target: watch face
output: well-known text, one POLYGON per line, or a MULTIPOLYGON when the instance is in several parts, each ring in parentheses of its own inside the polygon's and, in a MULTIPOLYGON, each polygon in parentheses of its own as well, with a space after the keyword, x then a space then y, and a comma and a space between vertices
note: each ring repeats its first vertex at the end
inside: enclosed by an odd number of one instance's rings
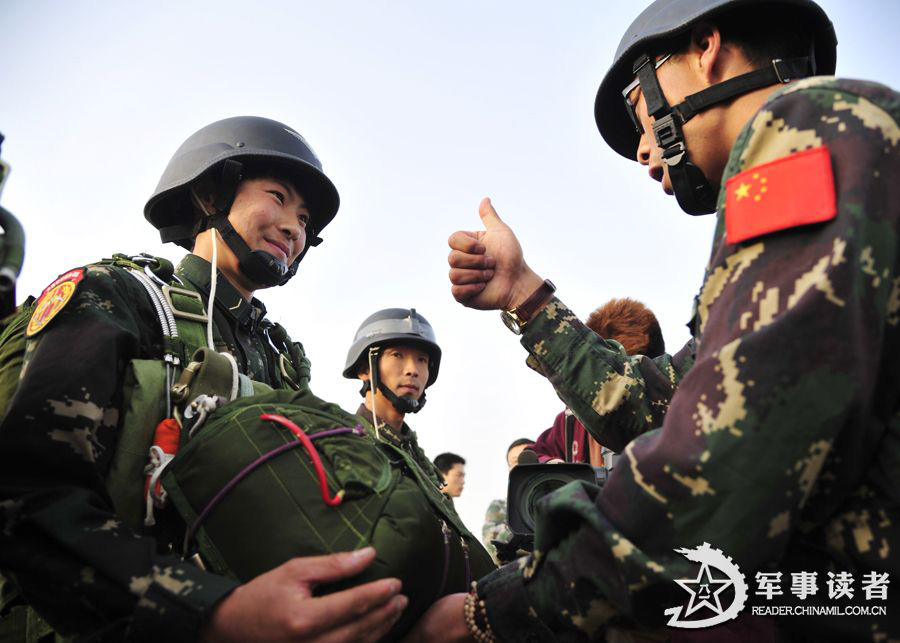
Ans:
POLYGON ((501 311, 500 314, 501 319, 510 331, 519 336, 522 332, 518 319, 513 315, 507 311, 501 311))

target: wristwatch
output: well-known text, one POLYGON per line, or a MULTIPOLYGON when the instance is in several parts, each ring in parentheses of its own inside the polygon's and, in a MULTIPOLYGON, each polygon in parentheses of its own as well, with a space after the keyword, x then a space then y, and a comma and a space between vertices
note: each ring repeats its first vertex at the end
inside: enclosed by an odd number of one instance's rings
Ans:
POLYGON ((540 308, 556 290, 555 285, 548 279, 521 304, 515 308, 509 311, 503 310, 499 313, 503 322, 513 333, 518 335, 522 334, 526 324, 531 320, 540 308))

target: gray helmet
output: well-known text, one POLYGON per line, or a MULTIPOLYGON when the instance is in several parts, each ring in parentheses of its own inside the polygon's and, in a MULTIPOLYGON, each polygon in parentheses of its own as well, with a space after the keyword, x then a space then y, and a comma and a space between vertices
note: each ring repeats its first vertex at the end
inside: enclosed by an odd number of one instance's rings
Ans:
POLYGON ((436 341, 433 329, 429 322, 414 309, 388 308, 377 312, 371 315, 362 323, 357 331, 352 345, 348 353, 343 374, 345 378, 356 379, 361 367, 365 365, 369 349, 375 346, 382 347, 399 344, 408 344, 417 346, 429 354, 429 377, 425 387, 432 385, 437 380, 441 357, 441 350, 436 341))
MULTIPOLYGON (((605 141, 618 153, 631 160, 635 160, 639 137, 623 105, 622 91, 634 77, 633 67, 636 59, 656 42, 668 39, 686 31, 698 21, 711 18, 720 12, 755 3, 759 4, 758 0, 656 0, 633 21, 619 43, 613 62, 602 81, 596 97, 594 111, 596 123, 605 141)), ((808 12, 814 46, 812 71, 817 74, 831 75, 835 70, 837 41, 833 26, 822 8, 810 0, 770 0, 770 4, 792 5, 808 12)))
MULTIPOLYGON (((301 134, 279 122, 261 117, 243 116, 229 118, 210 124, 193 134, 179 147, 165 169, 157 187, 144 208, 145 218, 159 230, 163 242, 174 242, 189 248, 203 224, 189 198, 188 185, 208 171, 217 182, 233 183, 233 188, 239 179, 242 165, 263 163, 278 165, 294 178, 310 212, 307 247, 319 244, 318 235, 334 217, 339 207, 339 198, 336 188, 323 172, 321 162, 301 134)), ((225 205, 229 208, 233 193, 225 205)))

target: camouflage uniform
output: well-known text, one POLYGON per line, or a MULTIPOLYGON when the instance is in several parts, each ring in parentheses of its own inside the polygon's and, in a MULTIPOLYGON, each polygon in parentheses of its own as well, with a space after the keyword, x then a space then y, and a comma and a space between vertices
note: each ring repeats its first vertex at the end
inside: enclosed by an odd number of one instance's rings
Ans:
MULTIPOLYGON (((419 446, 416 433, 404 422, 398 435, 392 427, 379 421, 379 428, 381 439, 402 449, 411 455, 426 474, 435 484, 439 489, 443 484, 443 479, 440 472, 419 446)), ((364 419, 371 425, 375 426, 373 413, 362 403, 357 410, 356 415, 364 419)))
POLYGON ((485 515, 485 520, 482 530, 482 541, 495 563, 500 564, 497 554, 496 548, 491 541, 509 542, 512 538, 513 534, 509 527, 507 520, 507 503, 506 499, 495 499, 490 503, 485 515))
MULTIPOLYGON (((231 579, 207 573, 173 555, 171 545, 180 529, 173 529, 171 540, 157 533, 138 535, 124 525, 113 510, 104 483, 117 442, 117 429, 122 412, 124 369, 131 359, 158 359, 162 354, 162 335, 156 312, 141 284, 118 267, 90 266, 74 297, 39 335, 27 342, 25 364, 19 387, 0 428, 0 568, 12 576, 26 598, 62 635, 95 636, 107 640, 194 641, 198 629, 218 602, 238 584, 231 579)), ((248 303, 221 275, 217 287, 216 326, 244 374, 275 386, 277 357, 265 332, 272 328, 263 305, 255 299, 248 303)), ((209 290, 209 262, 190 254, 179 264, 176 274, 206 297, 209 290)))
MULTIPOLYGON (((543 368, 563 399, 598 441, 625 452, 601 493, 590 485, 571 484, 545 502, 536 532, 535 555, 505 567, 478 582, 493 629, 503 641, 597 640, 621 623, 664 624, 664 608, 684 604, 688 595, 672 581, 697 574, 674 549, 708 542, 734 559, 752 587, 756 572, 817 572, 822 587, 830 570, 852 572, 859 592, 860 575, 872 570, 890 575, 889 596, 900 591, 900 363, 900 275, 898 251, 900 188, 900 94, 874 83, 820 77, 797 82, 774 94, 738 135, 721 183, 738 173, 804 149, 827 145, 833 169, 838 216, 827 223, 796 227, 731 245, 725 241, 725 190, 720 188, 717 227, 705 281, 695 303, 696 362, 669 403, 661 429, 651 430, 667 404, 657 393, 680 379, 678 368, 666 360, 620 359, 556 298, 525 329, 522 342, 543 368)), ((892 597, 886 617, 788 617, 777 622, 793 640, 883 640, 900 637, 900 610, 892 597)), ((831 604, 821 590, 804 603, 831 604)), ((786 588, 782 604, 795 600, 786 588)))

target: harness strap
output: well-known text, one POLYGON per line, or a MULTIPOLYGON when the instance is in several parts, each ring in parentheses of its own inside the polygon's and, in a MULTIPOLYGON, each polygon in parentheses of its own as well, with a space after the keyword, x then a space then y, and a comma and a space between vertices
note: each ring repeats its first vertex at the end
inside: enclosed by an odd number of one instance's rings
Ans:
MULTIPOLYGON (((208 314, 205 308, 200 294, 195 291, 182 287, 164 286, 162 290, 164 298, 171 308, 184 353, 184 361, 187 362, 199 348, 207 346, 206 324, 208 323, 208 314)), ((224 344, 218 329, 214 323, 214 342, 217 348, 224 344)))
POLYGON ((310 369, 309 362, 302 353, 302 347, 291 341, 285 329, 279 323, 269 323, 263 330, 271 347, 278 356, 275 376, 280 387, 299 390, 310 380, 310 369))

